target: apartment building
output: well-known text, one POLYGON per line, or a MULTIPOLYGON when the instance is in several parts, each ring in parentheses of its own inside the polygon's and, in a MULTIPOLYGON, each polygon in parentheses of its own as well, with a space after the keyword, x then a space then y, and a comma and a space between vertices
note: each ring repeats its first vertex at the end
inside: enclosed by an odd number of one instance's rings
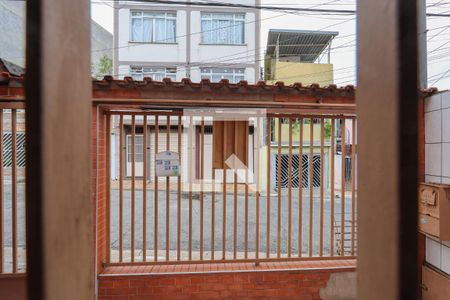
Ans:
MULTIPOLYGON (((260 61, 259 57, 260 37, 260 11, 253 8, 188 5, 180 5, 128 2, 115 2, 114 17, 114 72, 117 77, 131 76, 137 80, 141 80, 145 77, 151 77, 155 80, 161 80, 166 77, 175 80, 190 78, 194 83, 204 79, 209 79, 214 82, 226 79, 233 83, 243 80, 253 83, 260 79, 260 61)), ((260 0, 227 0, 231 4, 243 4, 253 6, 260 4, 260 0)))

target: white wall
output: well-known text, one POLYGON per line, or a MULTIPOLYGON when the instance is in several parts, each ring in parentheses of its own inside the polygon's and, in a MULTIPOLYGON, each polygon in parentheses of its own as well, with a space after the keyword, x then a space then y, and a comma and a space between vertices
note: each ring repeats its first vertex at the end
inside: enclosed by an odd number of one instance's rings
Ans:
MULTIPOLYGON (((258 47, 255 33, 258 25, 255 21, 257 13, 244 10, 246 16, 245 23, 245 43, 241 45, 201 45, 201 11, 208 11, 225 10, 221 8, 198 7, 191 11, 185 10, 179 5, 168 6, 161 10, 162 5, 137 3, 135 7, 139 10, 144 9, 162 11, 177 11, 176 44, 164 44, 136 43, 130 42, 130 5, 126 5, 122 8, 117 9, 118 23, 116 30, 117 46, 116 76, 122 78, 129 75, 130 65, 139 65, 159 67, 177 67, 177 80, 187 77, 186 67, 188 60, 187 54, 188 38, 187 23, 188 13, 191 13, 191 36, 190 58, 191 70, 191 80, 198 83, 201 79, 199 66, 231 68, 242 68, 242 64, 246 64, 246 80, 253 84, 257 79, 255 75, 255 68, 252 64, 260 64, 255 61, 258 47)), ((253 5, 258 1, 250 0, 230 0, 225 2, 253 5)), ((230 13, 242 11, 236 8, 229 8, 230 13)))
MULTIPOLYGON (((431 183, 435 183, 450 184, 450 92, 444 92, 425 99, 425 181, 431 183)), ((433 238, 427 237, 426 242, 426 261, 450 275, 450 241, 440 241, 433 238)))

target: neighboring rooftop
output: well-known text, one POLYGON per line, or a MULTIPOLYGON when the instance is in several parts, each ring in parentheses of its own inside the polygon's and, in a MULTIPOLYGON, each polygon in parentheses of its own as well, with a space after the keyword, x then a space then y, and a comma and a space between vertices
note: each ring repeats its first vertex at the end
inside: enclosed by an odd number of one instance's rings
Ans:
POLYGON ((25 73, 25 69, 18 65, 2 58, 0 58, 0 72, 5 72, 10 74, 13 76, 20 76, 25 73))
MULTIPOLYGON (((260 81, 255 84, 249 84, 246 80, 235 84, 224 79, 216 83, 206 79, 196 83, 186 78, 176 82, 166 78, 161 81, 155 81, 147 77, 141 81, 137 81, 130 77, 122 79, 116 79, 111 76, 106 76, 101 80, 93 80, 93 99, 125 99, 129 102, 133 99, 137 100, 156 99, 182 99, 184 104, 189 103, 191 99, 203 99, 205 103, 219 99, 228 101, 242 107, 251 102, 261 102, 274 101, 287 104, 294 99, 302 99, 306 102, 317 103, 343 103, 354 104, 355 98, 355 88, 352 84, 341 88, 333 84, 325 86, 314 84, 305 86, 300 83, 285 85, 283 81, 268 85, 265 81, 260 81)), ((0 96, 7 97, 16 97, 20 98, 24 96, 24 82, 26 75, 17 76, 4 72, 0 72, 0 96)), ((420 89, 421 96, 426 97, 438 92, 437 88, 420 89)))
POLYGON ((276 29, 270 29, 268 35, 268 40, 267 44, 266 55, 274 57, 277 55, 276 50, 278 45, 278 54, 280 57, 291 56, 298 56, 302 62, 314 62, 330 44, 334 37, 338 35, 338 32, 332 31, 316 31, 298 30, 276 29))

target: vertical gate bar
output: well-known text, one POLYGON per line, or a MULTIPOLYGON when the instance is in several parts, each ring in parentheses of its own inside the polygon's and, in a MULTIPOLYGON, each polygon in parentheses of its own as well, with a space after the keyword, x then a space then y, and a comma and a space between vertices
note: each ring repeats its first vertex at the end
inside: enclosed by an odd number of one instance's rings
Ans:
POLYGON ((322 116, 321 121, 321 130, 320 151, 320 247, 319 245, 320 251, 320 256, 323 256, 323 234, 324 220, 323 222, 324 214, 324 161, 324 132, 325 120, 322 116))
MULTIPOLYGON (((216 186, 215 179, 215 174, 214 161, 212 161, 212 185, 211 190, 212 188, 211 199, 211 260, 215 260, 215 190, 216 186)), ((212 138, 214 141, 214 134, 215 134, 214 130, 214 125, 212 125, 212 138)))
POLYGON ((248 203, 248 195, 249 197, 248 190, 248 176, 249 160, 250 162, 249 155, 249 129, 250 123, 249 121, 246 127, 246 153, 247 163, 245 171, 245 192, 244 190, 245 196, 245 239, 244 237, 245 243, 245 245, 244 256, 246 260, 248 257, 248 203))
POLYGON ((309 165, 309 257, 312 257, 312 253, 313 247, 312 243, 313 241, 313 167, 314 145, 314 119, 310 117, 310 142, 309 165))
MULTIPOLYGON (((181 242, 181 173, 177 178, 177 260, 181 260, 181 248, 180 250, 181 242)), ((182 116, 178 116, 178 151, 180 166, 179 166, 181 169, 181 161, 182 155, 181 151, 182 147, 182 116)))
POLYGON ((346 122, 345 118, 342 119, 341 132, 341 233, 340 238, 341 242, 340 249, 340 255, 344 257, 344 251, 345 231, 345 177, 345 173, 346 143, 345 139, 346 139, 345 135, 346 129, 345 131, 346 122))
POLYGON ((111 213, 111 192, 110 188, 111 178, 111 168, 110 166, 111 160, 111 114, 106 114, 106 131, 105 135, 106 149, 105 157, 106 177, 106 230, 105 234, 106 240, 105 242, 106 246, 106 262, 110 264, 111 245, 110 241, 111 229, 110 223, 111 213))
POLYGON ((222 215, 223 213, 222 218, 223 219, 222 226, 222 259, 225 260, 226 258, 226 194, 227 190, 226 183, 227 178, 226 177, 226 169, 224 166, 223 181, 223 205, 222 210, 223 208, 222 215))
POLYGON ((332 125, 331 133, 330 166, 331 171, 330 178, 330 183, 331 181, 330 188, 330 225, 330 256, 334 256, 334 228, 335 210, 334 212, 335 206, 335 202, 334 204, 335 196, 334 192, 335 184, 334 182, 335 178, 335 123, 335 118, 331 119, 332 125))
MULTIPOLYGON (((223 166, 223 196, 222 219, 222 259, 225 260, 226 258, 226 206, 227 180, 227 169, 225 163, 226 162, 222 162, 223 166)), ((224 125, 224 134, 223 139, 224 143, 223 148, 224 157, 225 157, 226 149, 225 143, 227 140, 227 131, 224 125)))
POLYGON ((124 165, 123 154, 124 156, 123 147, 123 140, 124 136, 123 127, 123 116, 121 113, 119 123, 119 262, 123 262, 123 171, 124 165))
POLYGON ((291 257, 291 248, 292 216, 292 132, 292 119, 293 118, 289 117, 289 139, 288 160, 288 247, 288 257, 291 257))
POLYGON ((270 256, 270 185, 271 177, 270 179, 271 159, 271 125, 272 119, 269 117, 267 117, 267 188, 266 219, 266 257, 269 258, 270 256))
POLYGON ((303 130, 303 125, 304 121, 303 117, 298 119, 299 125, 299 167, 298 175, 299 177, 299 192, 298 225, 298 257, 302 257, 302 252, 303 222, 303 166, 303 137, 304 139, 303 130))
POLYGON ((13 269, 13 273, 17 273, 17 179, 16 156, 16 134, 17 130, 16 126, 17 122, 17 113, 16 109, 11 109, 11 120, 12 142, 12 201, 12 255, 13 269))
POLYGON ((234 208, 233 219, 233 258, 236 259, 237 257, 237 210, 237 183, 238 177, 236 173, 237 170, 234 170, 234 195, 233 210, 234 208))
MULTIPOLYGON (((236 249, 237 247, 237 198, 238 188, 237 183, 238 179, 237 172, 236 163, 234 166, 234 178, 233 182, 234 194, 233 208, 234 212, 233 213, 233 258, 236 259, 237 257, 236 249)), ((234 147, 235 156, 237 152, 238 135, 237 124, 235 121, 234 132, 234 143, 235 149, 234 147)))
POLYGON ((143 202, 142 206, 143 226, 143 234, 142 249, 143 261, 146 262, 146 250, 147 240, 146 238, 147 232, 146 228, 147 222, 146 214, 147 210, 147 116, 145 113, 143 116, 143 180, 142 178, 143 184, 143 202))
POLYGON ((204 117, 202 117, 201 122, 201 143, 200 145, 201 149, 200 154, 201 152, 200 161, 200 168, 201 166, 200 173, 200 227, 200 260, 203 260, 203 256, 204 242, 203 243, 204 235, 204 181, 204 154, 205 156, 204 148, 205 126, 204 117))
MULTIPOLYGON (((211 205, 211 260, 215 260, 215 187, 216 184, 215 179, 215 173, 216 169, 212 168, 212 186, 211 205)), ((214 127, 213 130, 214 132, 214 127)))
POLYGON ((159 142, 158 144, 159 126, 159 116, 157 113, 155 116, 155 147, 154 154, 155 152, 154 173, 155 171, 154 180, 155 180, 154 185, 154 261, 158 261, 158 206, 159 202, 158 195, 158 177, 156 171, 156 156, 158 152, 159 142))
MULTIPOLYGON (((166 175, 166 260, 169 261, 170 249, 170 177, 166 175)), ((170 152, 170 115, 167 115, 166 130, 166 150, 170 152)))
POLYGON ((260 138, 261 122, 261 118, 258 114, 257 119, 257 131, 254 130, 254 135, 256 134, 256 168, 256 172, 254 172, 254 180, 256 180, 256 234, 255 248, 256 254, 255 256, 257 260, 259 257, 259 222, 260 200, 260 184, 259 180, 260 180, 259 176, 260 168, 260 138))
POLYGON ((351 187, 352 209, 352 215, 351 219, 352 225, 351 230, 352 234, 351 239, 351 255, 353 256, 355 253, 355 221, 356 223, 355 217, 356 211, 355 206, 356 202, 355 195, 355 186, 356 164, 356 119, 352 119, 352 142, 351 165, 352 169, 351 170, 351 187))
POLYGON ((132 115, 132 150, 131 148, 132 163, 131 167, 132 171, 131 192, 131 262, 134 262, 135 248, 135 131, 136 133, 135 126, 136 124, 135 115, 132 115))
POLYGON ((4 270, 4 222, 4 185, 4 174, 3 151, 3 109, 0 109, 0 275, 4 270))
POLYGON ((195 129, 195 127, 193 123, 193 118, 194 117, 190 116, 189 127, 189 147, 188 160, 187 165, 188 163, 189 179, 189 226, 188 230, 189 234, 188 246, 189 250, 188 257, 189 260, 192 260, 192 192, 193 170, 193 162, 192 158, 193 146, 194 141, 193 140, 193 132, 195 129))
POLYGON ((281 251, 280 247, 281 235, 281 171, 282 163, 281 159, 282 159, 281 153, 282 147, 282 118, 278 118, 278 155, 277 182, 277 235, 277 258, 280 258, 281 251))

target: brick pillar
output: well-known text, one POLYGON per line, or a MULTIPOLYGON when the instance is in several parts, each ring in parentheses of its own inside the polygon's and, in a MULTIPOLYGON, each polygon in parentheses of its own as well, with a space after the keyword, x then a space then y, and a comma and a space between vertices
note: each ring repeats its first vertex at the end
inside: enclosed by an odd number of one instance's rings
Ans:
POLYGON ((97 273, 102 272, 102 265, 106 260, 107 247, 106 246, 106 234, 107 230, 106 225, 106 197, 107 193, 106 188, 106 155, 105 134, 106 118, 104 112, 95 105, 92 108, 92 147, 93 151, 92 156, 92 195, 94 210, 94 233, 96 236, 97 273))

